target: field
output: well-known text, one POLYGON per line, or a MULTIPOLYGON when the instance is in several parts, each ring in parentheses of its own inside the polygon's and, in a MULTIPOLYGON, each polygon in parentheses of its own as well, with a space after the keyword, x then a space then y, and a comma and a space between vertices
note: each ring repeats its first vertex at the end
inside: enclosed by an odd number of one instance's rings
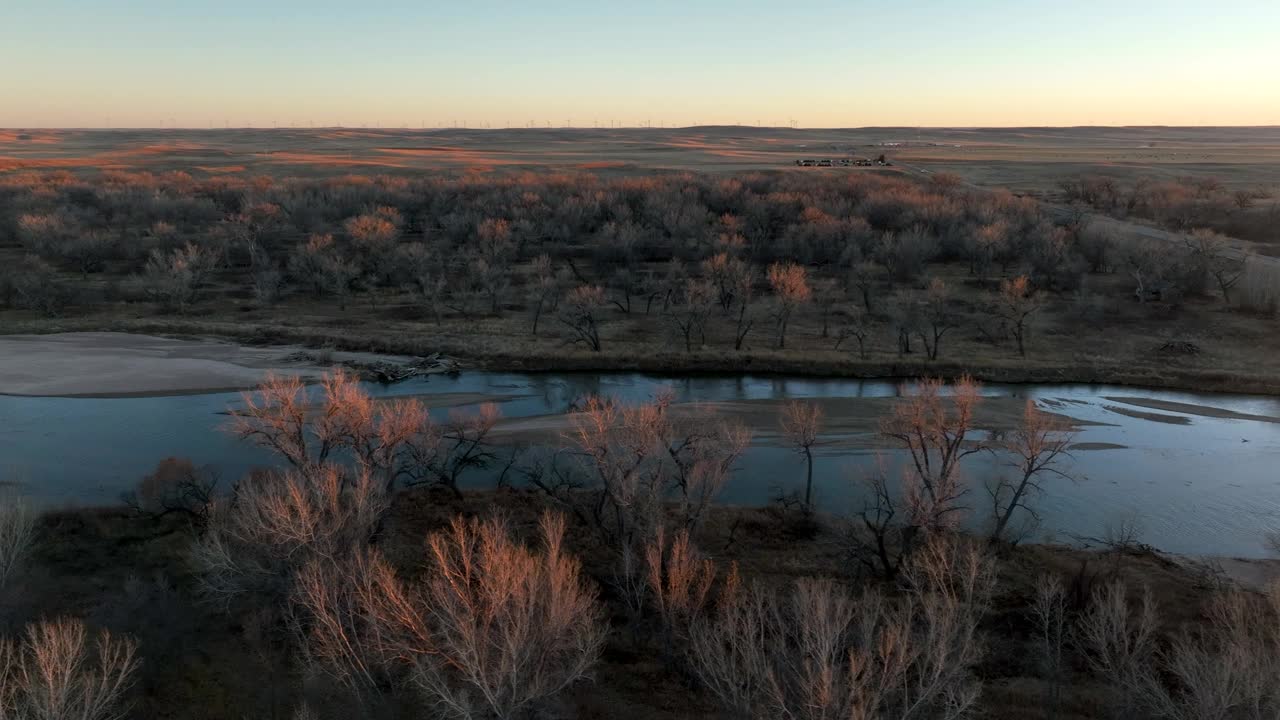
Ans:
MULTIPOLYGON (((349 128, 303 129, 148 130, 0 130, 0 172, 27 169, 184 171, 195 173, 287 176, 336 173, 495 172, 584 170, 635 174, 656 171, 736 172, 793 168, 798 159, 886 156, 905 171, 953 172, 976 184, 1052 196, 1063 178, 1098 172, 1120 178, 1215 177, 1233 187, 1271 186, 1280 183, 1280 128, 1011 128, 987 129, 879 128, 826 130, 741 127, 697 127, 674 129, 453 129, 433 130, 349 128)), ((819 172, 850 172, 858 169, 808 169, 819 172)))

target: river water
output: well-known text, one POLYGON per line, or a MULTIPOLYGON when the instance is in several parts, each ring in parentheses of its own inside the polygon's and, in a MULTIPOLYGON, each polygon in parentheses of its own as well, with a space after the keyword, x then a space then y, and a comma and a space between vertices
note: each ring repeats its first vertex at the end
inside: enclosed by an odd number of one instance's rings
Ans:
MULTIPOLYGON (((1169 552, 1244 557, 1265 557, 1264 534, 1280 529, 1280 398, 1077 385, 989 385, 982 390, 996 404, 1003 398, 1032 398, 1047 409, 1073 418, 1080 424, 1073 455, 1062 466, 1072 479, 1047 479, 1045 492, 1036 502, 1042 521, 1028 539, 1069 541, 1078 537, 1098 537, 1124 519, 1139 518, 1143 541, 1169 552)), ((0 479, 46 507, 114 503, 165 456, 187 457, 231 480, 254 466, 273 464, 271 456, 225 433, 226 411, 242 402, 238 392, 110 399, 0 396, 0 479)), ((684 378, 612 373, 520 374, 469 372, 456 377, 435 376, 368 390, 378 396, 464 393, 488 396, 500 402, 504 418, 526 418, 564 413, 574 400, 592 392, 640 402, 668 386, 679 402, 760 404, 797 397, 826 400, 830 423, 839 427, 842 413, 858 414, 862 402, 881 411, 901 389, 895 382, 748 376, 684 378)), ((851 480, 881 462, 902 462, 901 452, 881 448, 866 428, 832 433, 819 448, 814 475, 820 509, 843 513, 861 506, 861 486, 851 480)), ((771 431, 756 418, 758 441, 741 459, 720 501, 737 504, 765 504, 781 489, 795 488, 803 476, 803 465, 793 452, 767 438, 771 431)), ((982 480, 1005 470, 1005 458, 983 453, 966 461, 965 476, 971 484, 969 525, 981 527, 987 505, 982 480)), ((492 482, 492 477, 474 476, 468 482, 478 487, 492 482)))

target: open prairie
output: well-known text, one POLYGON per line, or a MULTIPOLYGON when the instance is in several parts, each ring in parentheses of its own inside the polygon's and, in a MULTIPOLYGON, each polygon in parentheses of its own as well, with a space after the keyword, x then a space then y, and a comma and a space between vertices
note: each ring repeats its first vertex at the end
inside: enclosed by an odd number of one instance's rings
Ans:
MULTIPOLYGON (((18 170, 180 170, 199 175, 226 174, 288 176, 351 173, 406 173, 423 172, 478 173, 552 170, 629 174, 663 171, 734 172, 795 168, 796 159, 886 158, 905 172, 953 172, 975 184, 1052 196, 1062 179, 1088 174, 1161 180, 1184 176, 1213 177, 1232 187, 1250 188, 1280 183, 1280 127, 1222 128, 1134 127, 1120 128, 901 128, 805 129, 711 126, 683 128, 381 129, 364 128, 171 130, 0 130, 0 173, 18 170)), ((805 172, 859 172, 866 168, 804 168, 805 172)))

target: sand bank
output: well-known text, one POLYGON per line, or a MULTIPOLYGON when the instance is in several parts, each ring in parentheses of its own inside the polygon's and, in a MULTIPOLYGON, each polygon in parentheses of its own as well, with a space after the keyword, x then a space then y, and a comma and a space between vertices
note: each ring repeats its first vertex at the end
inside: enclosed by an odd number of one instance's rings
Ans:
MULTIPOLYGON (((288 359, 304 348, 293 346, 257 347, 210 339, 175 339, 125 333, 80 332, 43 335, 0 335, 0 394, 75 397, 113 397, 186 394, 247 389, 259 384, 269 373, 296 375, 309 379, 318 377, 329 368, 308 362, 288 359)), ((333 361, 409 360, 366 353, 332 352, 333 361)))

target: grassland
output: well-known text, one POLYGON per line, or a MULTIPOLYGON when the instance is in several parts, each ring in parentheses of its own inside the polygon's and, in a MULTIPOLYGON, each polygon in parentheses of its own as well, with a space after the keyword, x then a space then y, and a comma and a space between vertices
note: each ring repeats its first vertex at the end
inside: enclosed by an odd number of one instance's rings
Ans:
MULTIPOLYGON (((1052 197, 1063 178, 1099 172, 1121 178, 1148 177, 1213 176, 1236 188, 1280 185, 1280 127, 1244 128, 922 128, 798 129, 742 127, 694 127, 674 129, 460 129, 426 130, 372 128, 176 130, 0 130, 0 170, 133 170, 278 176, 340 173, 495 172, 590 170, 594 172, 633 174, 661 171, 734 172, 793 168, 796 159, 884 155, 907 171, 954 172, 976 184, 1052 197)), ((812 169, 805 171, 850 172, 858 169, 812 169)))

